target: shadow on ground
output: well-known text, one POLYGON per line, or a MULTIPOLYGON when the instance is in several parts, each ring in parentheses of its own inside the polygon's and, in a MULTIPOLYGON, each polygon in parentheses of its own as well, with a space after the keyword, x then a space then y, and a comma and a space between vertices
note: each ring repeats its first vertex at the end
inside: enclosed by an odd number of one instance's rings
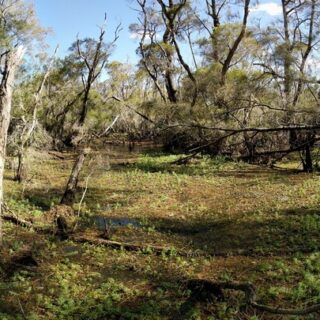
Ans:
MULTIPOLYGON (((155 229, 161 233, 165 233, 177 238, 190 250, 201 250, 210 254, 226 252, 225 253, 250 252, 259 254, 276 255, 283 255, 304 252, 312 252, 320 249, 320 209, 293 208, 278 212, 277 217, 265 214, 265 218, 258 217, 263 221, 231 221, 228 219, 216 221, 204 220, 206 221, 192 220, 182 221, 178 219, 158 219, 150 220, 150 223, 155 225, 155 229)), ((252 217, 253 213, 247 213, 247 217, 252 217)))

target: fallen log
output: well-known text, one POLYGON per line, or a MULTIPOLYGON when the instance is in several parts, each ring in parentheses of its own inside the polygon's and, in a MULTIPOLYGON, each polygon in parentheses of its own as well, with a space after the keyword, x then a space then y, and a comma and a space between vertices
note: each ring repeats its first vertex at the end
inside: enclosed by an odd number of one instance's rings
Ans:
POLYGON ((18 226, 28 229, 36 231, 36 232, 44 234, 51 233, 51 229, 47 227, 41 227, 37 226, 31 222, 23 219, 21 219, 14 215, 5 214, 0 217, 5 221, 7 221, 12 223, 18 226))
POLYGON ((140 252, 146 252, 151 253, 156 255, 167 254, 171 254, 184 257, 219 257, 226 258, 234 256, 254 256, 254 252, 250 251, 239 250, 235 252, 206 252, 199 250, 194 250, 190 251, 168 247, 157 246, 148 244, 142 244, 122 242, 99 238, 90 238, 82 236, 73 236, 68 239, 78 243, 87 243, 92 245, 101 246, 107 247, 119 250, 123 250, 140 252))
POLYGON ((90 238, 83 236, 73 236, 68 239, 78 243, 87 243, 92 245, 108 247, 119 250, 136 251, 140 251, 152 253, 157 255, 166 254, 172 253, 178 256, 187 257, 216 257, 220 258, 241 257, 259 257, 263 256, 265 257, 279 255, 292 255, 297 253, 310 254, 316 251, 314 249, 302 248, 293 249, 293 250, 265 252, 256 251, 251 249, 247 250, 240 249, 232 251, 219 251, 205 252, 201 250, 194 250, 190 251, 178 249, 170 247, 155 246, 153 245, 122 242, 99 238, 90 238))
POLYGON ((174 253, 181 256, 189 256, 197 254, 195 253, 180 250, 176 250, 169 247, 156 246, 152 245, 146 245, 131 243, 127 243, 110 240, 94 238, 94 239, 91 238, 74 236, 69 239, 73 241, 79 243, 87 243, 92 245, 103 246, 119 250, 123 249, 129 251, 136 251, 149 252, 158 255, 165 254, 174 253))
POLYGON ((1 218, 2 220, 10 222, 18 226, 29 229, 33 229, 35 231, 40 233, 44 233, 48 231, 48 229, 34 225, 34 223, 30 221, 19 218, 6 204, 3 204, 3 208, 6 213, 1 215, 1 218))
POLYGON ((32 222, 25 220, 21 219, 14 215, 4 214, 3 216, 2 214, 2 219, 6 221, 10 222, 16 225, 18 225, 25 228, 30 228, 28 229, 34 228, 34 226, 32 222))
MULTIPOLYGON (((190 251, 172 248, 173 247, 164 247, 145 244, 141 244, 122 242, 98 238, 90 238, 82 236, 73 236, 68 232, 63 232, 64 236, 62 238, 71 240, 80 243, 87 243, 93 245, 108 247, 119 250, 136 251, 142 251, 152 253, 158 255, 171 253, 183 257, 218 257, 222 258, 239 257, 259 257, 263 256, 265 257, 279 255, 292 255, 297 253, 310 254, 315 252, 316 250, 302 247, 290 249, 267 252, 263 252, 252 249, 245 250, 241 249, 230 251, 217 251, 205 252, 199 249, 190 251)), ((2 215, 2 220, 8 221, 16 225, 43 233, 49 233, 51 229, 42 227, 35 226, 32 222, 18 218, 15 214, 6 214, 2 215)), ((60 231, 58 226, 58 231, 57 235, 61 235, 60 231)))
POLYGON ((57 152, 52 151, 48 151, 48 154, 53 156, 53 157, 57 158, 61 160, 65 160, 66 159, 64 155, 60 155, 62 154, 57 152))

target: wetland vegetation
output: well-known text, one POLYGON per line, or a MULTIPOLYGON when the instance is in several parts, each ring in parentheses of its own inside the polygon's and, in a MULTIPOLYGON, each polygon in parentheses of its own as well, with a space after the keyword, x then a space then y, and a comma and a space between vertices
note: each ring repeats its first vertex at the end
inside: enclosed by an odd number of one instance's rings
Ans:
MULTIPOLYGON (((320 234, 319 81, 320 3, 316 0, 275 0, 258 2, 253 0, 127 0, 134 7, 135 19, 110 29, 107 14, 93 35, 75 39, 68 50, 59 54, 58 46, 52 53, 45 45, 48 31, 39 24, 34 5, 26 0, 0 0, 0 320, 103 320, 107 319, 176 320, 249 320, 320 319, 320 234), (114 60, 118 44, 123 47, 123 28, 135 43, 136 53, 134 62, 114 60)), ((98 10, 98 4, 116 10, 112 1, 93 0, 92 10, 98 10)), ((67 0, 74 6, 84 6, 77 0, 67 0)))
MULTIPOLYGON (((319 177, 315 174, 304 174, 285 169, 269 169, 243 163, 234 163, 221 158, 200 157, 185 166, 171 164, 178 156, 156 153, 134 154, 114 149, 108 152, 110 163, 102 165, 89 181, 86 197, 80 208, 80 223, 73 236, 80 235, 90 240, 100 238, 104 232, 104 223, 108 224, 108 239, 122 243, 140 245, 141 249, 136 251, 100 246, 68 240, 58 240, 55 234, 41 234, 6 222, 4 226, 4 247, 2 251, 2 271, 6 276, 1 285, 1 319, 174 319, 280 319, 245 307, 243 295, 229 291, 224 302, 198 301, 184 310, 191 293, 182 283, 187 279, 196 278, 230 282, 250 282, 256 286, 260 301, 271 305, 284 307, 301 306, 319 301, 320 293, 318 277, 320 261, 319 248, 319 177), (24 254, 31 254, 37 265, 30 265, 11 262, 24 254), (153 252, 153 246, 164 248, 162 253, 153 252), (190 254, 180 255, 181 250, 190 254)), ((51 227, 54 210, 69 211, 59 204, 74 157, 70 154, 63 154, 64 160, 35 153, 29 170, 36 176, 24 186, 13 181, 13 171, 7 171, 5 183, 7 205, 22 219, 31 219, 36 226, 51 227)), ((86 185, 81 182, 73 209, 77 214, 81 195, 86 185)), ((89 167, 83 170, 84 178, 89 167)))

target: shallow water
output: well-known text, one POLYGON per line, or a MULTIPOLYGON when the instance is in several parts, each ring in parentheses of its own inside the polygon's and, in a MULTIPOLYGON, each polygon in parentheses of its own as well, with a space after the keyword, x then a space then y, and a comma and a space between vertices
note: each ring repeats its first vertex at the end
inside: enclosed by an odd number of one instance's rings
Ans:
POLYGON ((108 152, 121 155, 122 158, 124 154, 125 155, 129 156, 148 153, 152 153, 159 152, 163 150, 163 148, 161 145, 149 142, 144 142, 146 143, 137 143, 115 144, 106 144, 105 147, 105 151, 108 152))
POLYGON ((92 224, 98 229, 101 230, 105 230, 107 226, 118 227, 127 227, 129 226, 137 228, 141 228, 141 226, 140 222, 135 219, 129 218, 118 218, 102 216, 93 216, 91 220, 92 224))

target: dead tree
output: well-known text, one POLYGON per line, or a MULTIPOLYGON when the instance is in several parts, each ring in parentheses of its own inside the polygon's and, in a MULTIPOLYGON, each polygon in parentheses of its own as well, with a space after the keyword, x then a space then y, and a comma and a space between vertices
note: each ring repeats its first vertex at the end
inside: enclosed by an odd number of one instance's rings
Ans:
MULTIPOLYGON (((108 55, 107 48, 104 42, 106 19, 106 15, 104 23, 100 28, 100 33, 98 41, 91 39, 77 40, 74 45, 75 47, 77 58, 85 66, 81 71, 81 79, 83 86, 83 90, 80 97, 81 101, 79 118, 75 122, 73 126, 73 131, 70 142, 73 147, 77 147, 83 138, 84 132, 84 126, 88 111, 89 101, 89 95, 93 85, 100 75, 108 60, 108 55), (87 50, 85 53, 81 45, 87 45, 87 50)), ((118 33, 120 29, 120 24, 116 29, 114 41, 108 47, 112 47, 119 37, 118 33)))
MULTIPOLYGON (((80 144, 86 144, 85 140, 86 136, 85 121, 87 116, 89 103, 89 95, 93 85, 101 73, 107 62, 108 54, 107 48, 104 42, 106 19, 106 15, 104 23, 100 28, 100 33, 98 41, 92 41, 92 39, 87 39, 83 41, 78 40, 75 45, 76 46, 77 58, 84 64, 84 68, 81 74, 81 78, 83 86, 82 94, 78 97, 81 98, 80 114, 73 126, 73 131, 70 144, 78 150, 78 156, 72 170, 63 196, 61 200, 61 204, 71 204, 74 199, 81 170, 84 164, 86 157, 89 153, 90 149, 85 147, 80 149, 80 144), (89 40, 89 51, 85 52, 81 49, 81 44, 89 40)), ((120 24, 116 30, 114 39, 109 46, 111 49, 119 37, 120 24)))

